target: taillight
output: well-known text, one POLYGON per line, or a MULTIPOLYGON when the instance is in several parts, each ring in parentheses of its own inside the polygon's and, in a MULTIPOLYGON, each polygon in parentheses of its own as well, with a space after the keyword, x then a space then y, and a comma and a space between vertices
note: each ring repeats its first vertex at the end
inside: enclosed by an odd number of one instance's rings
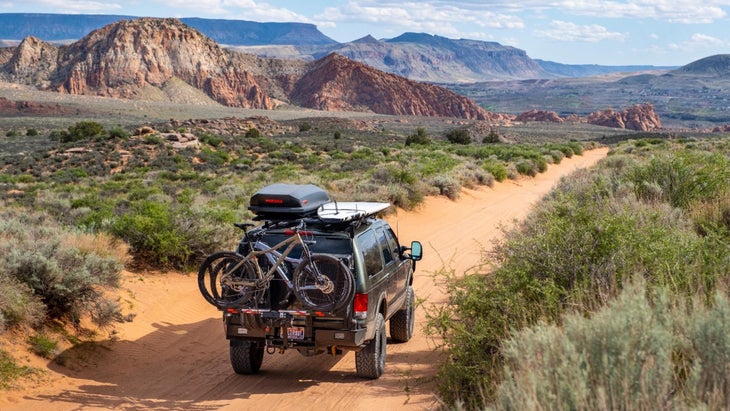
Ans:
POLYGON ((366 315, 368 308, 368 294, 362 293, 356 293, 354 300, 354 311, 355 315, 366 315))
MULTIPOLYGON (((303 236, 309 236, 313 235, 313 232, 311 231, 298 230, 299 234, 303 236)), ((298 232, 292 229, 287 229, 283 231, 285 235, 293 235, 297 233, 298 232)))

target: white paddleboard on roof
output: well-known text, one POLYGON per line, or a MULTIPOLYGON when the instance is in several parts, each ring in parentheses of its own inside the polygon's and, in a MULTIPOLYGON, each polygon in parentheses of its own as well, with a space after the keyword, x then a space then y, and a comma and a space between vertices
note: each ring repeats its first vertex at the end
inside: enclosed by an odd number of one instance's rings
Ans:
POLYGON ((319 207, 317 213, 319 218, 323 220, 337 222, 344 222, 356 220, 360 218, 373 215, 390 207, 390 203, 380 202, 330 202, 324 204, 319 207))

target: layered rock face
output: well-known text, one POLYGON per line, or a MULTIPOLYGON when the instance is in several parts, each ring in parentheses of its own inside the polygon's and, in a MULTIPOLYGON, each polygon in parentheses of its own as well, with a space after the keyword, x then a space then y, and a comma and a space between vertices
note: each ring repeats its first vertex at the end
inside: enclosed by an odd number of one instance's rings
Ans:
POLYGON ((79 41, 63 49, 59 59, 55 85, 58 90, 76 94, 99 94, 113 97, 132 98, 138 96, 146 85, 160 87, 174 76, 203 91, 215 100, 227 106, 270 109, 274 107, 273 103, 251 74, 244 69, 231 65, 226 53, 214 42, 193 29, 174 19, 144 19, 121 21, 93 32, 79 41))
POLYGON ((638 104, 630 107, 620 112, 609 109, 592 113, 587 118, 587 122, 591 124, 617 128, 622 128, 641 131, 649 131, 659 129, 662 127, 660 119, 656 114, 652 105, 648 103, 644 104, 638 104))
POLYGON ((369 110, 375 113, 401 115, 453 117, 484 120, 490 119, 490 114, 467 98, 444 88, 416 82, 399 76, 383 72, 333 53, 315 62, 312 67, 295 85, 291 95, 292 101, 305 107, 334 111, 356 111, 369 110))
POLYGON ((17 82, 29 84, 41 79, 47 79, 57 68, 56 62, 58 55, 58 50, 55 46, 44 42, 34 37, 27 37, 18 46, 6 65, 6 69, 11 79, 17 82))

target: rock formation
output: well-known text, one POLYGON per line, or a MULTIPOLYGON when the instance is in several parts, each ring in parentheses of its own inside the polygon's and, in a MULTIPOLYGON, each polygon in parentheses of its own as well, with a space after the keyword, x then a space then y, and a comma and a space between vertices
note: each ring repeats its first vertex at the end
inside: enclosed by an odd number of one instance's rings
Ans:
POLYGON ((586 118, 588 123, 607 127, 622 128, 641 131, 649 131, 659 129, 662 127, 660 119, 656 114, 652 105, 648 103, 644 104, 638 104, 630 107, 620 112, 609 109, 592 113, 586 118))
POLYGON ((417 82, 395 75, 383 72, 333 53, 313 63, 311 68, 295 85, 291 95, 292 101, 301 106, 332 111, 357 111, 368 110, 375 113, 401 115, 454 117, 485 120, 490 118, 490 114, 467 98, 444 88, 417 82))
POLYGON ((312 63, 267 59, 224 50, 212 40, 175 19, 144 18, 118 21, 95 31, 71 45, 57 47, 28 36, 13 52, 12 56, 0 55, 0 80, 19 82, 61 92, 135 99, 157 98, 166 85, 182 82, 202 91, 214 100, 224 105, 245 108, 272 109, 279 104, 295 104, 308 108, 339 111, 367 111, 382 114, 450 117, 499 121, 501 117, 488 113, 469 99, 445 88, 413 81, 399 76, 386 73, 338 55, 332 54, 312 63))
POLYGON ((531 121, 548 122, 559 123, 563 123, 564 121, 556 112, 552 111, 548 111, 532 109, 519 115, 515 119, 515 121, 520 121, 524 122, 531 121))
POLYGON ((171 78, 176 77, 203 91, 221 104, 238 107, 272 109, 274 104, 252 75, 244 69, 232 65, 226 52, 211 40, 175 19, 155 19, 145 18, 129 21, 123 20, 94 31, 79 41, 62 49, 59 58, 55 86, 58 90, 76 94, 99 94, 113 97, 132 98, 139 97, 146 86, 160 87, 171 78))

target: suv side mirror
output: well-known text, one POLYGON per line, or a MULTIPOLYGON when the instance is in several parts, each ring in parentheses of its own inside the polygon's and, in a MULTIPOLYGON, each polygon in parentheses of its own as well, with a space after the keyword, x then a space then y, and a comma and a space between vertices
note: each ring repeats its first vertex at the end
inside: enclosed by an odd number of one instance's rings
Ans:
POLYGON ((418 241, 412 241, 411 246, 411 258, 413 261, 417 261, 421 260, 422 256, 422 246, 420 242, 418 241))

